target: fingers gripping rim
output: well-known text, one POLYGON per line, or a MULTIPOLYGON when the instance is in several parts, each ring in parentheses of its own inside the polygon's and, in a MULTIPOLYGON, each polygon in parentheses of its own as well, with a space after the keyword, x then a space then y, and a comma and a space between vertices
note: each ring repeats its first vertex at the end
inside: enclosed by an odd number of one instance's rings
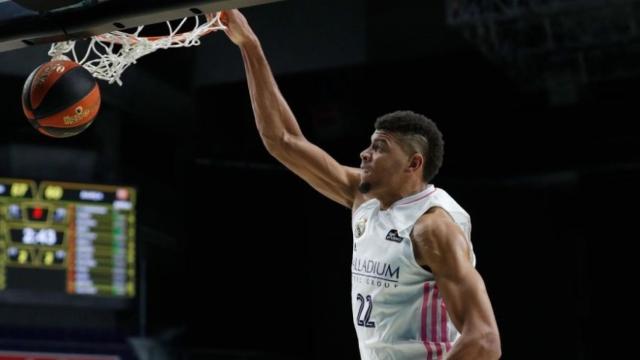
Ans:
POLYGON ((228 13, 225 11, 221 11, 219 16, 220 18, 220 22, 224 27, 228 26, 229 22, 228 13))

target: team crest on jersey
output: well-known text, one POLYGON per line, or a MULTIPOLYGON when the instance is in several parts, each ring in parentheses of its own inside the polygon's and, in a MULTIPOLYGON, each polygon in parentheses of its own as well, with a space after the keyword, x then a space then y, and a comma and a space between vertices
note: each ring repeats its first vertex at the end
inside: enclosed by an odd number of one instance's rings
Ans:
POLYGON ((366 218, 361 218, 356 222, 355 229, 355 234, 356 238, 357 238, 361 237, 364 233, 366 228, 367 220, 366 218))

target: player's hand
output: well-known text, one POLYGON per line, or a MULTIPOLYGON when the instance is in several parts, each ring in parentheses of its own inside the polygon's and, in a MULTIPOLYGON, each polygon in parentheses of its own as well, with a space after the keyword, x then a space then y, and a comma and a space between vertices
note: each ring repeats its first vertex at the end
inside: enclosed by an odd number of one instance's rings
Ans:
POLYGON ((249 42, 258 40, 257 38, 244 16, 236 9, 222 11, 221 20, 226 27, 225 32, 231 41, 237 45, 241 46, 249 42))

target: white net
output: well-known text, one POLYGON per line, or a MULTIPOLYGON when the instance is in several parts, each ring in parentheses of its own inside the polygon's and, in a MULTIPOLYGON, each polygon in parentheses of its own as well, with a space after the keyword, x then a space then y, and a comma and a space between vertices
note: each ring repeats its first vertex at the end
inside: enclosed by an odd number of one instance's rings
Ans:
POLYGON ((135 32, 131 33, 120 31, 116 31, 92 37, 83 56, 79 57, 76 51, 75 41, 66 41, 53 44, 48 53, 52 60, 63 59, 70 59, 81 64, 97 78, 111 83, 122 85, 121 74, 130 66, 136 63, 137 59, 161 49, 195 46, 199 45, 201 37, 213 31, 225 29, 221 21, 221 13, 206 15, 206 22, 197 17, 186 18, 174 25, 167 20, 168 35, 160 36, 141 36, 144 26, 137 27, 135 32), (195 23, 193 30, 184 31, 188 19, 190 23, 195 23))

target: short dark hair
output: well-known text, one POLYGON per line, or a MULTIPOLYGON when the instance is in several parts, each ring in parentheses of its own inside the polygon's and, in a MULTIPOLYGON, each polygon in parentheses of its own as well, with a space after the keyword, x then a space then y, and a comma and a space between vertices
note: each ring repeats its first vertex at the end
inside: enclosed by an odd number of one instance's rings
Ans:
POLYGON ((411 111, 397 111, 383 115, 375 121, 375 130, 387 131, 399 135, 400 141, 405 149, 408 153, 419 152, 425 157, 425 163, 423 173, 423 177, 424 181, 429 182, 435 177, 443 163, 444 147, 444 143, 442 134, 433 121, 425 116, 411 111))

